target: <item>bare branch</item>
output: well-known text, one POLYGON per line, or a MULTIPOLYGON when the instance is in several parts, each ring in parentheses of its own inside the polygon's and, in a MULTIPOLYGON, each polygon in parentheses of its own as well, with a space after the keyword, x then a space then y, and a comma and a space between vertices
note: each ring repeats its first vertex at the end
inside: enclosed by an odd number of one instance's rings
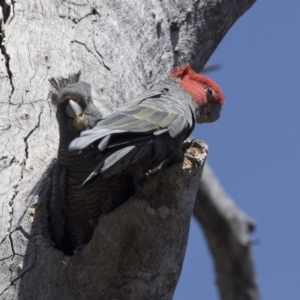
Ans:
POLYGON ((206 165, 198 191, 194 209, 194 215, 200 223, 207 239, 211 252, 213 256, 217 275, 217 282, 222 300, 255 300, 259 299, 259 294, 255 276, 253 260, 251 254, 251 240, 248 234, 254 230, 254 222, 241 211, 236 206, 233 202, 227 195, 214 175, 210 167, 206 165))

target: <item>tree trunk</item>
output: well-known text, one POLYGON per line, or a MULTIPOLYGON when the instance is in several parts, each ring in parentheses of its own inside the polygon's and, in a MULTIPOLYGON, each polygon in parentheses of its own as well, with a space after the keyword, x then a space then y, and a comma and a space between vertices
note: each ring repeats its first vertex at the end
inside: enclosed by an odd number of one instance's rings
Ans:
POLYGON ((198 160, 198 165, 186 159, 161 171, 131 199, 113 212, 101 218, 95 230, 93 238, 82 255, 66 256, 54 248, 49 234, 48 205, 52 174, 51 163, 56 156, 58 141, 58 129, 55 117, 55 108, 51 106, 49 96, 49 78, 67 77, 72 73, 82 72, 81 79, 90 83, 93 88, 93 100, 104 116, 153 84, 167 77, 173 66, 189 62, 199 72, 211 54, 233 23, 253 4, 254 0, 204 1, 181 0, 153 1, 128 0, 118 1, 105 0, 101 1, 82 0, 62 1, 9 1, 2 0, 0 4, 2 8, 0 79, 1 88, 0 123, 1 150, 0 165, 1 176, 0 277, 0 299, 171 299, 179 277, 185 251, 190 219, 206 153, 206 145, 202 143, 190 150, 198 160))

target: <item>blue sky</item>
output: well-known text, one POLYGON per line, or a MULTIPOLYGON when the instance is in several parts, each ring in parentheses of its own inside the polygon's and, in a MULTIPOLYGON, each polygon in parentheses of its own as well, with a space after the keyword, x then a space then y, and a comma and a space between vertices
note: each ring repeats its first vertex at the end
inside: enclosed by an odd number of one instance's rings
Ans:
MULTIPOLYGON (((209 146, 209 162, 228 194, 232 197, 239 207, 256 220, 257 228, 253 235, 259 242, 253 248, 258 281, 263 299, 281 300, 290 299, 300 299, 300 162, 300 98, 298 92, 300 85, 300 1, 292 0, 284 2, 279 0, 267 1, 260 0, 255 3, 250 10, 235 23, 210 59, 210 64, 221 63, 222 69, 208 74, 219 83, 226 97, 226 103, 220 120, 213 124, 198 126, 194 133, 196 138, 205 140, 209 146)), ((192 220, 187 252, 181 277, 173 300, 219 300, 215 282, 214 267, 199 225, 192 220)))

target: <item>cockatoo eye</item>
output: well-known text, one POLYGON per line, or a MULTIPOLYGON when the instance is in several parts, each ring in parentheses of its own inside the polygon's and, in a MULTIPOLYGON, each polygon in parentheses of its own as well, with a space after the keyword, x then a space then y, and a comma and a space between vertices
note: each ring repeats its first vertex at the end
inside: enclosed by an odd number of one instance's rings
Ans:
POLYGON ((213 98, 214 98, 215 93, 213 89, 209 87, 206 88, 207 99, 210 100, 213 98))

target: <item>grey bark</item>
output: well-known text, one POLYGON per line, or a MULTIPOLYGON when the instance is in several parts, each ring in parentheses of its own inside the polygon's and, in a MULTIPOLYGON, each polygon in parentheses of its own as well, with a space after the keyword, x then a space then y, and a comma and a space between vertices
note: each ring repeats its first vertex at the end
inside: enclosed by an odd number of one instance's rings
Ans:
POLYGON ((48 96, 50 78, 68 77, 70 73, 82 72, 82 79, 92 84, 94 101, 104 115, 168 75, 173 66, 189 62, 199 71, 233 23, 253 4, 255 0, 204 1, 180 0, 162 1, 158 0, 148 1, 133 0, 111 1, 74 0, 70 1, 9 1, 0 1, 2 11, 1 30, 0 95, 0 170, 1 174, 0 189, 1 218, 0 235, 0 299, 171 299, 180 274, 194 201, 206 153, 204 144, 192 153, 199 158, 200 168, 186 159, 183 164, 177 163, 157 174, 151 182, 147 183, 135 197, 112 213, 102 218, 97 226, 93 239, 86 248, 84 254, 67 257, 55 249, 49 237, 47 207, 52 178, 51 163, 56 156, 58 141, 58 130, 55 118, 55 113, 48 96))

